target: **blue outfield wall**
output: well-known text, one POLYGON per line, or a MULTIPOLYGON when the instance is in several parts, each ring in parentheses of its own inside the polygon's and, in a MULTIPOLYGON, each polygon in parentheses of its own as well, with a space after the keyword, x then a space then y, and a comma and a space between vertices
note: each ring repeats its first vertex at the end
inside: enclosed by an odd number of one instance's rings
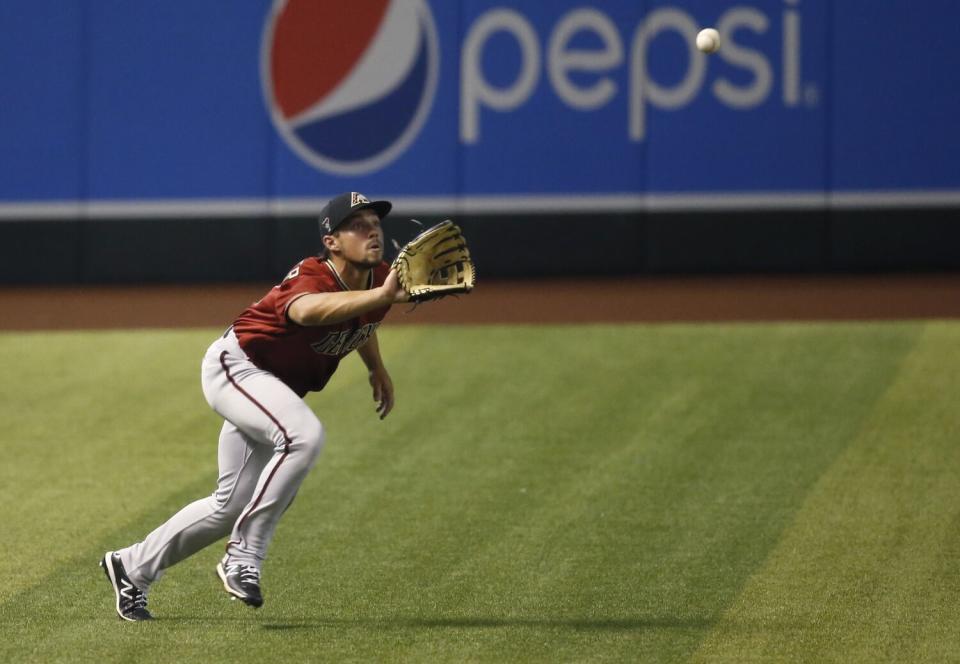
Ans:
POLYGON ((540 248, 491 251, 492 273, 563 272, 568 248, 582 252, 586 271, 960 269, 954 214, 960 207, 960 51, 951 43, 960 8, 953 0, 661 0, 372 0, 223 1, 5 0, 0 9, 0 260, 0 280, 30 282, 34 260, 63 253, 61 281, 267 278, 310 237, 310 218, 330 195, 347 189, 396 200, 398 215, 461 219, 481 245, 494 247, 503 232, 540 248), (692 37, 706 25, 720 29, 724 46, 709 57, 695 50, 692 37), (173 269, 166 258, 184 260, 202 249, 221 267, 173 269), (149 252, 157 268, 127 265, 139 248, 149 252), (597 254, 617 241, 617 261, 597 254), (560 256, 544 264, 543 248, 560 256))

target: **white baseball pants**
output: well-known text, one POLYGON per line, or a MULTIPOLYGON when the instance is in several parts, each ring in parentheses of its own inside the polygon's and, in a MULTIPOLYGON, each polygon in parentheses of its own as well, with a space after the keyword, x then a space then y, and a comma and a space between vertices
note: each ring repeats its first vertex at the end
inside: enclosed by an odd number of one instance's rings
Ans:
POLYGON ((140 542, 118 551, 128 576, 144 592, 171 566, 230 534, 226 549, 230 563, 250 564, 260 568, 280 517, 292 501, 301 483, 314 464, 324 444, 324 430, 319 420, 303 400, 272 374, 255 366, 242 351, 232 329, 209 347, 202 364, 202 388, 208 403, 225 421, 220 434, 218 454, 219 476, 215 493, 186 506, 140 542))

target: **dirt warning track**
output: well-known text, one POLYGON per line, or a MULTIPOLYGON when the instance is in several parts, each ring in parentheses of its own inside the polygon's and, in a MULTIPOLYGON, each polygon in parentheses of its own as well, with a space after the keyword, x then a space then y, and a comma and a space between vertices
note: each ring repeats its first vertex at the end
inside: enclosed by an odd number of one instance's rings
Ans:
MULTIPOLYGON (((482 281, 470 295, 417 306, 399 305, 392 309, 387 319, 390 324, 462 324, 711 321, 856 320, 960 318, 960 274, 891 276, 641 277, 568 280, 482 281)), ((243 308, 263 295, 271 284, 243 284, 239 285, 143 286, 0 287, 0 330, 225 327, 243 308)))

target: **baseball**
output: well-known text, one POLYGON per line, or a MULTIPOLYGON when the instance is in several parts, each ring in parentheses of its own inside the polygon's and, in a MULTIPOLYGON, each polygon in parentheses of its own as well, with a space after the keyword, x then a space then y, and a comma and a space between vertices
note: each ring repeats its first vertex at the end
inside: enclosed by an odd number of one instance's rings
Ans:
POLYGON ((713 53, 720 49, 720 34, 715 28, 705 28, 698 33, 696 39, 696 45, 699 50, 705 53, 713 53))

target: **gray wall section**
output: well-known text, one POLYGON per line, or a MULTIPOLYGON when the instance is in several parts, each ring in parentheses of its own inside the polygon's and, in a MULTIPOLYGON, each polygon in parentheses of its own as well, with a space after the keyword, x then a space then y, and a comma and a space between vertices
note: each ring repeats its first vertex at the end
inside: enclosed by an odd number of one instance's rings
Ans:
POLYGON ((648 222, 648 244, 645 267, 652 272, 808 272, 831 269, 827 251, 828 212, 790 212, 774 214, 758 212, 731 214, 697 215, 676 214, 651 216, 648 222))
POLYGON ((245 281, 263 279, 270 267, 269 259, 274 233, 272 219, 217 220, 191 219, 138 221, 118 220, 84 222, 81 281, 95 283, 138 282, 197 282, 230 280, 245 281))
POLYGON ((51 284, 74 283, 81 281, 82 239, 83 225, 74 221, 44 221, 0 222, 0 284, 51 284))
POLYGON ((960 269, 960 210, 897 210, 852 211, 836 216, 830 230, 831 261, 847 270, 862 271, 940 270, 949 271, 960 269))
MULTIPOLYGON (((781 273, 936 271, 960 271, 960 209, 874 210, 576 215, 530 214, 507 217, 469 215, 456 218, 470 243, 481 278, 628 274, 781 273)), ((295 262, 319 249, 316 221, 313 217, 211 219, 106 219, 0 222, 0 285, 44 284, 191 283, 278 281, 295 262)), ((419 229, 405 219, 387 219, 387 236, 403 243, 419 229)), ((440 220, 439 216, 418 217, 427 226, 440 220)))

